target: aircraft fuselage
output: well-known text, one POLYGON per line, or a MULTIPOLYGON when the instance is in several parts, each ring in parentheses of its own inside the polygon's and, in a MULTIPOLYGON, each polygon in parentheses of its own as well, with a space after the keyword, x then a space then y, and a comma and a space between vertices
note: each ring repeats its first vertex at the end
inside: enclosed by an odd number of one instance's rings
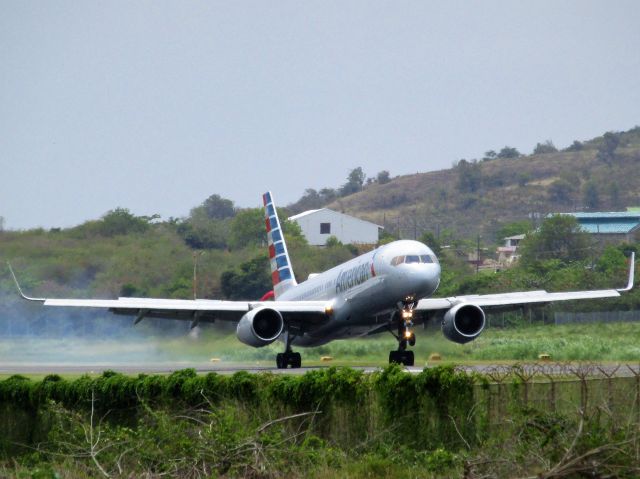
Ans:
POLYGON ((380 323, 388 321, 388 314, 398 309, 398 304, 415 302, 431 295, 436 291, 440 280, 440 266, 436 257, 432 250, 418 241, 400 240, 385 245, 313 277, 284 292, 278 299, 285 301, 324 300, 331 304, 333 310, 329 321, 295 338, 292 343, 301 346, 314 346, 338 339, 364 335, 379 327, 380 323))

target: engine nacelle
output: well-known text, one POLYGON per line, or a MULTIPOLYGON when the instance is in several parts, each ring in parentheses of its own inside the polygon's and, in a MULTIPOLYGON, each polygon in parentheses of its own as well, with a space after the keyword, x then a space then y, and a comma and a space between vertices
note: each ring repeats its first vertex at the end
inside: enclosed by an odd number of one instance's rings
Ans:
POLYGON ((240 320, 238 324, 236 333, 238 339, 243 343, 255 347, 262 347, 270 344, 278 338, 284 329, 284 323, 282 315, 276 310, 265 307, 261 307, 252 310, 245 314, 240 320))
POLYGON ((471 341, 478 337, 485 327, 485 315, 483 310, 477 305, 465 303, 462 303, 455 306, 446 312, 442 325, 443 334, 450 340, 457 343, 463 344, 471 341))

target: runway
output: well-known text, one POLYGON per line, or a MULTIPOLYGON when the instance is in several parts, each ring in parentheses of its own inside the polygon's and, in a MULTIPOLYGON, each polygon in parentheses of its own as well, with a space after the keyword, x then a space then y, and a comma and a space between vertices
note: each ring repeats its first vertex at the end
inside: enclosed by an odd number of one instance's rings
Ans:
MULTIPOLYGON (((201 363, 175 362, 168 363, 128 365, 120 363, 86 364, 25 363, 0 362, 0 375, 25 374, 41 375, 52 374, 68 375, 97 374, 110 370, 128 374, 169 374, 175 371, 193 367, 198 373, 206 373, 213 372, 221 374, 231 374, 241 371, 256 373, 291 374, 299 375, 314 370, 326 369, 332 366, 313 366, 294 369, 278 369, 274 367, 249 365, 245 364, 214 364, 205 362, 201 363)), ((378 367, 352 367, 356 369, 369 373, 382 369, 378 367)), ((424 367, 411 367, 406 369, 413 373, 420 373, 424 367)))
MULTIPOLYGON (((264 373, 301 375, 310 371, 326 369, 333 365, 310 366, 293 369, 278 369, 274 367, 251 364, 230 363, 226 364, 206 362, 167 362, 134 364, 112 363, 88 363, 82 364, 62 363, 10 362, 2 361, 0 365, 0 376, 7 376, 18 374, 39 376, 53 374, 76 376, 85 374, 98 375, 105 371, 115 371, 130 375, 143 374, 167 374, 190 367, 202 374, 213 372, 227 375, 242 371, 253 373, 264 373)), ((506 364, 485 364, 459 365, 455 367, 470 373, 473 372, 483 374, 495 378, 510 374, 520 374, 524 376, 573 376, 577 370, 589 376, 611 377, 630 376, 640 376, 640 364, 554 363, 519 363, 506 364)), ((381 366, 348 366, 354 369, 370 373, 381 370, 381 366)), ((404 367, 408 373, 419 374, 425 366, 404 367)), ((443 363, 434 362, 426 367, 435 367, 443 363)))

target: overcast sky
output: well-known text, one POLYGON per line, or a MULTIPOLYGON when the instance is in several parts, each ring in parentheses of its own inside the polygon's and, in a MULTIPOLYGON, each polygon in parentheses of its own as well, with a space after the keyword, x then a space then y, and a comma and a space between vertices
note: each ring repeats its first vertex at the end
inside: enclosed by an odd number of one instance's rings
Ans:
POLYGON ((480 1, 476 2, 378 1, 99 1, 0 1, 0 214, 11 229, 76 225, 121 205, 140 215, 184 216, 213 192, 229 198, 241 206, 258 206, 262 192, 270 188, 281 205, 298 199, 305 189, 341 185, 352 167, 361 166, 370 176, 385 168, 395 175, 447 168, 457 159, 480 157, 487 150, 509 145, 529 153, 537 142, 551 139, 559 147, 612 130, 626 130, 640 123, 640 4, 636 1, 480 1))

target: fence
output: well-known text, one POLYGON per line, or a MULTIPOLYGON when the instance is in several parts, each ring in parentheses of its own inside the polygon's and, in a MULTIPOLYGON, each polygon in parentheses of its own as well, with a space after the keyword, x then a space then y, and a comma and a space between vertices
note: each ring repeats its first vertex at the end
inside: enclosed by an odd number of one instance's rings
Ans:
POLYGON ((632 311, 606 311, 584 312, 556 312, 554 315, 554 322, 557 326, 559 324, 582 323, 611 322, 625 322, 640 321, 640 310, 634 310, 632 311))
POLYGON ((482 370, 480 378, 485 377, 475 388, 476 404, 484 408, 486 422, 491 426, 499 427, 504 424, 513 408, 528 408, 567 415, 588 415, 598 412, 604 412, 616 424, 640 423, 640 364, 620 364, 610 365, 594 364, 535 363, 509 366, 494 366, 482 370))

